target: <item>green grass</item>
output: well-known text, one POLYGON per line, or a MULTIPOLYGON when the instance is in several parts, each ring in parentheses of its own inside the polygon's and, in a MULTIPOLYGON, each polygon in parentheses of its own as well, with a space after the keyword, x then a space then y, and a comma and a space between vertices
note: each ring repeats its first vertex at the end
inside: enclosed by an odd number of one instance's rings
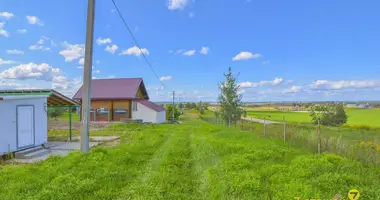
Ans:
POLYGON ((291 112, 273 111, 258 111, 251 110, 247 111, 247 117, 252 117, 262 119, 266 118, 268 120, 279 121, 283 121, 284 116, 285 118, 285 120, 291 122, 311 123, 311 118, 309 115, 309 113, 295 112, 291 112))
MULTIPOLYGON (((49 116, 49 119, 66 120, 68 121, 69 119, 69 112, 64 112, 62 115, 56 118, 50 118, 49 116)), ((72 112, 72 121, 80 121, 80 116, 75 113, 77 112, 72 112)))
POLYGON ((294 148, 278 140, 269 140, 246 131, 242 132, 235 128, 229 128, 213 125, 198 119, 196 113, 190 113, 182 118, 187 124, 175 125, 118 125, 114 127, 122 137, 120 145, 114 148, 106 147, 99 147, 92 149, 87 155, 76 151, 65 157, 50 157, 47 161, 35 164, 0 166, 0 199, 161 199, 294 199, 298 197, 305 199, 315 198, 330 199, 337 194, 341 194, 344 198, 350 189, 355 188, 361 192, 361 199, 379 199, 380 193, 380 168, 368 166, 334 155, 327 154, 317 155, 303 149, 294 148))
POLYGON ((346 109, 346 112, 348 116, 348 124, 353 125, 362 125, 362 124, 371 126, 376 127, 380 127, 380 109, 378 108, 374 108, 372 109, 346 109))
MULTIPOLYGON (((263 119, 265 118, 269 120, 278 121, 282 121, 284 116, 287 121, 292 122, 309 123, 311 122, 311 118, 308 113, 300 112, 289 112, 275 111, 249 110, 247 112, 247 116, 263 119)), ((346 113, 348 117, 347 125, 366 125, 374 127, 380 127, 380 109, 376 108, 370 109, 346 109, 346 113)))

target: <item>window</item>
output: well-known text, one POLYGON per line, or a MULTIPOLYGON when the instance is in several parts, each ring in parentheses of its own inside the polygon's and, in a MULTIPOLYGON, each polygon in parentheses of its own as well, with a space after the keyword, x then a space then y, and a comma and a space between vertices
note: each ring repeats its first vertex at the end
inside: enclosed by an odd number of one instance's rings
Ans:
POLYGON ((114 109, 114 113, 117 115, 127 115, 128 114, 128 110, 122 107, 117 107, 119 108, 114 109))
POLYGON ((137 107, 137 102, 136 101, 132 101, 132 109, 133 111, 137 111, 138 110, 137 107))
POLYGON ((108 115, 109 111, 109 109, 107 108, 98 108, 97 110, 97 114, 102 115, 108 115))

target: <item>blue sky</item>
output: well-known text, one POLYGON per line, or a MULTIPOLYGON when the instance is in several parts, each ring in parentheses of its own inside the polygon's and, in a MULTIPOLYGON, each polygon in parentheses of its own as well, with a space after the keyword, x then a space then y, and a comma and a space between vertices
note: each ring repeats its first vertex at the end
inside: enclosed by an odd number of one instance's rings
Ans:
MULTIPOLYGON (((164 89, 160 84, 143 59, 113 6, 111 0, 97 0, 95 18, 93 78, 107 78, 142 77, 152 100, 157 101, 169 100, 171 91, 176 90, 178 95, 184 101, 215 100, 218 94, 217 83, 223 80, 223 73, 231 66, 235 74, 239 74, 238 79, 245 101, 298 101, 321 100, 380 100, 380 39, 379 12, 380 2, 375 0, 364 3, 352 0, 318 1, 291 0, 287 1, 267 0, 228 0, 224 1, 208 0, 115 0, 117 4, 156 72, 164 84, 164 89)), ((71 97, 80 86, 83 73, 81 60, 84 52, 87 1, 83 0, 49 1, 45 0, 33 1, 14 0, 10 1, 0 0, 0 89, 23 88, 53 88, 71 97)))

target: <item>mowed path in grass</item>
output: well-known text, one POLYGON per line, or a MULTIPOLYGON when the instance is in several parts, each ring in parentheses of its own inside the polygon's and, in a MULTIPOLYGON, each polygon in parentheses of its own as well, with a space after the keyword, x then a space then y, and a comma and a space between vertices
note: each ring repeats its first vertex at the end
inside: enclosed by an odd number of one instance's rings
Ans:
MULTIPOLYGON (((282 121, 284 117, 288 121, 292 122, 311 123, 311 118, 308 112, 290 112, 274 111, 252 110, 247 110, 247 116, 250 117, 262 119, 267 118, 265 119, 276 121, 282 121)), ((367 125, 375 127, 380 127, 380 109, 376 108, 370 109, 346 109, 346 113, 348 117, 348 121, 347 124, 354 125, 367 125)))
POLYGON ((101 147, 93 149, 86 155, 75 152, 64 158, 53 157, 42 163, 29 165, 0 167, 0 199, 265 199, 293 199, 297 197, 330 199, 337 194, 345 195, 351 188, 357 188, 361 193, 361 199, 377 199, 380 195, 379 183, 380 167, 366 167, 358 163, 333 155, 314 155, 301 149, 292 148, 280 141, 266 139, 258 136, 251 132, 242 132, 237 129, 212 125, 200 120, 188 117, 184 124, 176 125, 142 125, 126 131, 119 146, 113 148, 101 147))

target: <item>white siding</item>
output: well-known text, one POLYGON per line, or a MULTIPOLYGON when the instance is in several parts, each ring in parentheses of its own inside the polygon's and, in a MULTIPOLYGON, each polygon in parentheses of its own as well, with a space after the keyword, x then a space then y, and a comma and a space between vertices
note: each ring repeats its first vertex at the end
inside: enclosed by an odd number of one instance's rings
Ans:
POLYGON ((45 106, 47 102, 47 97, 41 98, 25 99, 9 100, 0 101, 0 122, 1 126, 0 131, 0 155, 8 153, 9 150, 13 152, 17 150, 16 131, 16 115, 17 105, 33 105, 35 114, 34 116, 35 122, 35 146, 43 144, 47 142, 47 114, 45 110, 45 106))
POLYGON ((139 119, 143 120, 143 122, 159 123, 163 123, 166 122, 166 112, 164 111, 158 112, 152 109, 147 107, 144 105, 140 103, 137 103, 137 111, 133 111, 133 108, 132 111, 132 119, 139 119))
POLYGON ((166 111, 165 110, 163 111, 157 112, 157 118, 156 121, 157 119, 156 123, 165 123, 166 121, 166 111))

